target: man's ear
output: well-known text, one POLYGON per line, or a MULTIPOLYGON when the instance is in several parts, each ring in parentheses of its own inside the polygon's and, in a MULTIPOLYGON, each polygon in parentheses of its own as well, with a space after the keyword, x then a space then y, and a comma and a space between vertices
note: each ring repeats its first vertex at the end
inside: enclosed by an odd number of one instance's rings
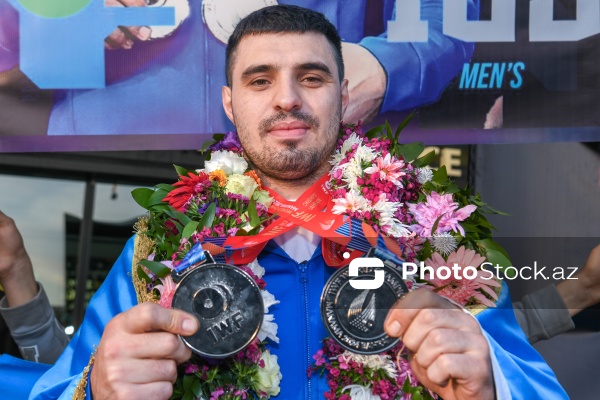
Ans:
POLYGON ((341 115, 343 116, 346 110, 349 103, 348 81, 347 79, 343 79, 341 83, 341 99, 342 111, 341 115))
POLYGON ((222 100, 223 108, 227 116, 232 123, 234 123, 233 113, 232 108, 232 98, 231 87, 227 86, 223 86, 222 89, 222 100))

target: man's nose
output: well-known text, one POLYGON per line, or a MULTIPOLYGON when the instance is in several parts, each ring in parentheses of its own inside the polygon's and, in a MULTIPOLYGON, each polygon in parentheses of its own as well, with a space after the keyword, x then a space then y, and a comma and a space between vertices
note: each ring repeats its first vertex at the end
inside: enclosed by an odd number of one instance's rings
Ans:
POLYGON ((289 112, 295 109, 300 109, 302 106, 302 99, 300 89, 296 81, 291 80, 283 80, 278 83, 273 102, 273 106, 276 110, 289 112))

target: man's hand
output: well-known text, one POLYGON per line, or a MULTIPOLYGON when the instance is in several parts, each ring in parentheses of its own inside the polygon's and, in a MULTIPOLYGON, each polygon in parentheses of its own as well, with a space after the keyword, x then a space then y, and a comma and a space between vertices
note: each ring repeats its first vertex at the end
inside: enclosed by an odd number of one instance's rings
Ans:
POLYGON ((343 121, 347 123, 355 123, 359 120, 367 122, 374 118, 378 112, 384 97, 386 89, 387 79, 384 69, 374 55, 366 49, 358 44, 342 42, 342 52, 345 69, 345 78, 348 79, 349 98, 350 102, 343 116, 343 121))
POLYGON ((572 317, 584 309, 600 302, 600 244, 591 251, 583 268, 578 271, 570 280, 563 281, 556 286, 557 290, 561 296, 572 317))
POLYGON ((385 323, 385 330, 391 337, 401 337, 404 344, 409 350, 410 364, 418 379, 429 389, 435 392, 447 400, 485 400, 494 398, 494 384, 488 344, 476 320, 440 296, 428 290, 418 289, 397 302, 389 313, 385 323))
POLYGON ((167 309, 153 303, 142 303, 116 316, 107 324, 97 350, 96 359, 90 376, 92 393, 95 400, 114 399, 169 399, 172 393, 172 386, 177 377, 177 365, 187 361, 191 355, 191 351, 176 334, 188 336, 196 332, 198 328, 198 321, 191 315, 179 310, 167 309))
POLYGON ((13 220, 9 217, 0 211, 0 283, 4 289, 9 307, 14 307, 19 306, 28 302, 37 294, 38 288, 35 280, 31 261, 25 249, 22 238, 13 220))
MULTIPOLYGON (((145 41, 149 39, 151 34, 151 28, 144 26, 142 27, 120 27, 112 32, 105 40, 105 48, 110 49, 130 49, 133 47, 135 40, 145 41)), ((124 7, 141 7, 147 5, 145 0, 105 0, 105 6, 124 7)))

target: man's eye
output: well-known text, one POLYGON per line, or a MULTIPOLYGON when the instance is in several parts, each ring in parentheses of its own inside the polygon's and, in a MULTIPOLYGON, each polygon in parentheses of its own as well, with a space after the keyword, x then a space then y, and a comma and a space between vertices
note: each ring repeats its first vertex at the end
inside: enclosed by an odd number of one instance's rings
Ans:
POLYGON ((317 76, 307 76, 303 78, 302 77, 302 82, 310 87, 317 87, 322 85, 323 81, 323 79, 317 76))
POLYGON ((269 82, 265 79, 257 79, 253 81, 252 81, 251 85, 254 86, 264 86, 268 84, 269 82))
POLYGON ((309 77, 305 77, 303 80, 310 83, 315 83, 322 82, 322 79, 318 77, 314 76, 307 76, 309 77))

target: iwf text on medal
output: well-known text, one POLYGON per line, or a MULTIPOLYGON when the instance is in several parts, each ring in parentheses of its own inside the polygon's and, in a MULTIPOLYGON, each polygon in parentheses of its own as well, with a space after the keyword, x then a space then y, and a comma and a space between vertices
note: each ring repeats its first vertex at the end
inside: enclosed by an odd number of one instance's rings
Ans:
POLYGON ((533 262, 533 266, 523 266, 518 268, 513 266, 504 267, 490 262, 484 262, 481 266, 480 270, 473 266, 462 267, 456 263, 452 266, 437 266, 435 269, 421 261, 419 264, 408 262, 402 262, 402 276, 405 280, 418 274, 420 280, 443 279, 468 280, 479 279, 492 280, 490 279, 511 280, 519 279, 528 280, 547 280, 552 279, 556 280, 575 279, 579 279, 573 276, 578 269, 577 267, 556 267, 538 266, 537 260, 533 262))

